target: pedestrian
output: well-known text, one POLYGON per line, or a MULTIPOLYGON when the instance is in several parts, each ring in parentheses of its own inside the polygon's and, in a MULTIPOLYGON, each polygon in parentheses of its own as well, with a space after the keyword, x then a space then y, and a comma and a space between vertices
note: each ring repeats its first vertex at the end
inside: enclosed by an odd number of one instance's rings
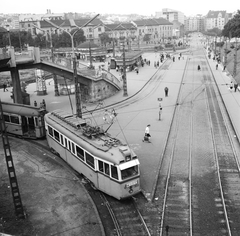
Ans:
POLYGON ((146 141, 150 142, 150 136, 151 138, 150 131, 150 125, 149 123, 145 129, 145 133, 144 137, 143 142, 146 141))
POLYGON ((156 60, 154 63, 154 67, 156 68, 157 67, 156 64, 156 60))
POLYGON ((238 85, 235 81, 234 86, 234 90, 236 93, 238 86, 238 85))
POLYGON ((226 65, 224 65, 223 70, 224 72, 226 69, 226 65))
POLYGON ((198 71, 202 70, 201 69, 200 65, 198 65, 198 71))
POLYGON ((3 91, 5 91, 3 92, 8 91, 6 83, 4 81, 3 87, 3 91))
POLYGON ((231 81, 229 89, 232 90, 233 88, 233 82, 231 81))
POLYGON ((173 62, 175 62, 175 56, 173 56, 172 60, 173 58, 173 62))
POLYGON ((165 90, 165 97, 168 97, 168 91, 169 91, 168 87, 165 87, 164 92, 165 90))
POLYGON ((218 70, 218 62, 216 65, 216 70, 218 70))
POLYGON ((159 107, 159 120, 161 120, 162 114, 162 107, 160 102, 159 107))
POLYGON ((42 101, 42 106, 45 110, 46 108, 46 103, 44 99, 42 101))

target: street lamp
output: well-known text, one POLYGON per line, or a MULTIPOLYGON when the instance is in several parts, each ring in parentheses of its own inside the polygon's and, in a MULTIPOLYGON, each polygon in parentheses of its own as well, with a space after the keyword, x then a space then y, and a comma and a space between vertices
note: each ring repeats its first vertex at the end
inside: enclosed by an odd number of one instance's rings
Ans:
POLYGON ((127 89, 127 83, 126 72, 125 57, 125 38, 120 41, 120 42, 123 48, 123 73, 122 77, 123 81, 123 96, 128 96, 127 89))
POLYGON ((73 79, 75 83, 75 91, 76 109, 76 116, 82 118, 81 98, 80 85, 80 83, 78 83, 77 75, 76 58, 74 50, 74 42, 73 38, 74 36, 78 31, 79 30, 83 28, 93 21, 93 20, 99 16, 99 14, 98 14, 95 16, 83 25, 80 27, 79 28, 76 24, 74 27, 78 29, 72 34, 70 33, 66 30, 48 20, 44 20, 53 26, 54 27, 58 29, 60 29, 67 33, 71 38, 72 50, 73 69, 73 79))
POLYGON ((10 26, 8 25, 6 25, 6 28, 8 33, 9 43, 10 48, 11 47, 11 43, 10 32, 10 26))

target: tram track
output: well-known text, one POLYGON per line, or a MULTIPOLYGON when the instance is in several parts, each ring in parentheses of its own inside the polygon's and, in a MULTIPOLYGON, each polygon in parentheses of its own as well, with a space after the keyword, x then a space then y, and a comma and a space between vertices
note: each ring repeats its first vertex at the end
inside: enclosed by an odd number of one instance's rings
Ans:
MULTIPOLYGON (((138 209, 143 205, 135 204, 133 198, 123 202, 107 197, 102 197, 101 193, 96 190, 93 194, 97 200, 96 206, 99 212, 104 206, 102 221, 111 222, 105 227, 107 235, 172 235, 238 235, 240 228, 238 221, 240 217, 240 199, 238 195, 240 191, 240 170, 233 144, 229 134, 228 119, 224 105, 222 105, 221 96, 212 77, 211 69, 202 55, 187 63, 185 69, 171 126, 160 165, 159 172, 151 202, 144 211, 138 209), (201 73, 196 71, 197 63, 201 63, 202 69, 201 73), (186 79, 187 66, 191 68, 188 73, 192 73, 186 79), (189 77, 195 78, 190 82, 189 77)), ((146 86, 152 87, 140 92, 130 99, 105 107, 99 108, 96 112, 112 108, 122 108, 143 100, 158 88, 164 73, 157 72, 146 86), (151 86, 151 82, 157 86, 151 86)), ((137 200, 143 197, 137 195, 137 200)))
POLYGON ((206 80, 209 82, 207 88, 208 99, 209 113, 209 118, 211 121, 212 126, 211 127, 212 136, 214 141, 214 153, 215 155, 217 172, 222 205, 225 221, 224 221, 226 229, 222 229, 226 235, 239 235, 240 226, 239 225, 239 220, 240 215, 239 211, 240 205, 240 199, 238 195, 240 191, 240 169, 239 164, 229 132, 229 129, 226 124, 227 116, 226 118, 226 113, 223 112, 224 107, 219 105, 222 101, 218 89, 211 82, 211 77, 206 76, 206 80))
MULTIPOLYGON (((214 89, 215 83, 211 78, 210 67, 208 69, 205 58, 199 56, 199 60, 203 68, 202 74, 196 76, 200 81, 197 87, 192 80, 192 88, 188 92, 185 87, 181 86, 177 104, 179 104, 176 109, 163 156, 158 178, 155 187, 152 202, 161 214, 160 218, 155 213, 155 217, 160 219, 159 229, 155 229, 152 235, 203 235, 238 235, 239 229, 238 221, 239 217, 239 213, 240 199, 238 195, 240 189, 239 174, 239 167, 233 145, 229 136, 225 122, 228 117, 222 117, 224 107, 220 108, 219 101, 221 97, 220 93, 214 89), (203 175, 205 167, 209 173, 203 179, 199 179, 199 175, 203 175)), ((197 69, 196 63, 193 63, 197 69)))

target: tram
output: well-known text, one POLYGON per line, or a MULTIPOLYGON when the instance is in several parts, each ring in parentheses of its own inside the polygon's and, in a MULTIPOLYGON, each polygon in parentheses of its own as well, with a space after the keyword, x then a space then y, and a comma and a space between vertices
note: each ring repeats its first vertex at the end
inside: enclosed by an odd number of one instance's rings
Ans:
POLYGON ((6 126, 7 132, 18 137, 33 139, 36 139, 45 137, 44 116, 46 114, 46 110, 42 108, 39 108, 27 105, 20 104, 14 103, 1 102, 3 114, 3 116, 6 126))
POLYGON ((45 125, 48 144, 53 151, 58 153, 59 156, 63 159, 74 169, 89 179, 97 189, 119 200, 130 197, 140 192, 140 178, 139 161, 135 153, 130 149, 128 145, 123 143, 121 140, 111 137, 112 136, 99 127, 94 127, 87 124, 85 120, 61 110, 55 110, 45 115, 45 125))

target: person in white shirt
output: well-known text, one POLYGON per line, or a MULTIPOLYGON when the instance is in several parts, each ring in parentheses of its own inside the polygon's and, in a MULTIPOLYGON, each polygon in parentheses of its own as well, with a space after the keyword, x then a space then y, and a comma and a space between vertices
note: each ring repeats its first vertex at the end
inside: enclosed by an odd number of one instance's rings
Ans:
POLYGON ((150 131, 150 124, 148 124, 145 130, 145 136, 143 140, 143 141, 147 141, 150 142, 150 136, 151 138, 150 131))

